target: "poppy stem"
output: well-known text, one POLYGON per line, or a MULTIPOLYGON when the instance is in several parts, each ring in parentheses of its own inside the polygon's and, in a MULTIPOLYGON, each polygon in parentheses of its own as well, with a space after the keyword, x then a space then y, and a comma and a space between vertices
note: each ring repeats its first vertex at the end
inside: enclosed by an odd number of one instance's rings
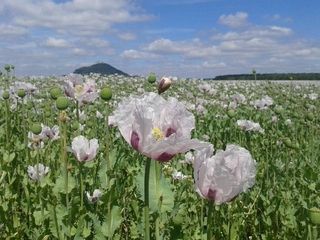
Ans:
POLYGON ((80 176, 80 208, 81 212, 83 208, 83 176, 82 172, 83 164, 84 163, 80 162, 79 172, 80 176))
POLYGON ((144 187, 144 203, 145 201, 144 212, 145 230, 145 234, 144 239, 146 240, 150 240, 150 228, 149 209, 149 177, 150 173, 151 159, 149 158, 147 158, 147 160, 145 168, 145 172, 144 187))
POLYGON ((213 209, 214 207, 212 202, 208 202, 208 209, 207 226, 207 240, 211 240, 213 236, 213 209))

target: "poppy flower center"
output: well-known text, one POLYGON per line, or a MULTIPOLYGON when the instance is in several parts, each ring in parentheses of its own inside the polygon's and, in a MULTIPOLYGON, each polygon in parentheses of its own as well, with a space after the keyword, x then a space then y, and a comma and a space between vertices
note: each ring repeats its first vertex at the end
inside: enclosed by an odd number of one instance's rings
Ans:
POLYGON ((75 88, 75 93, 76 95, 80 95, 83 91, 84 87, 83 86, 79 84, 80 85, 76 85, 75 88))
POLYGON ((157 128, 153 128, 151 133, 152 133, 153 138, 157 140, 158 141, 164 139, 164 135, 162 131, 158 128, 156 127, 157 128))

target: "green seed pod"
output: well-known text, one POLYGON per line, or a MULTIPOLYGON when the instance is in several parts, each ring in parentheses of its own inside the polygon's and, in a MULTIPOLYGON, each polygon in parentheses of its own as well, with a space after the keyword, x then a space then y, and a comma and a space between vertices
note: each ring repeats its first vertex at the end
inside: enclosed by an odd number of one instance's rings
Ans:
POLYGON ((24 98, 26 94, 25 90, 23 89, 19 89, 17 93, 17 94, 20 98, 24 98))
POLYGON ((8 91, 4 91, 2 95, 2 98, 5 99, 9 99, 10 95, 8 91))
POLYGON ((101 89, 100 96, 104 101, 109 101, 112 97, 112 92, 110 88, 109 87, 105 87, 101 89))
POLYGON ((313 114, 309 112, 309 114, 308 112, 306 116, 307 120, 312 121, 314 119, 314 115, 313 114))
POLYGON ((236 111, 232 109, 230 109, 227 111, 227 115, 231 118, 235 117, 236 115, 236 111))
POLYGON ((315 224, 320 225, 320 209, 314 207, 310 209, 309 210, 309 216, 312 223, 315 224))
POLYGON ((287 147, 291 147, 292 146, 292 142, 289 138, 285 138, 284 137, 283 142, 287 147))
POLYGON ((54 100, 55 100, 60 96, 62 95, 61 89, 57 87, 55 87, 51 89, 50 92, 50 97, 54 100))
POLYGON ((69 104, 69 100, 65 97, 58 97, 56 101, 56 107, 60 110, 64 110, 68 108, 69 104))
POLYGON ((150 73, 148 77, 147 78, 148 82, 152 84, 156 82, 156 75, 154 73, 150 73))
POLYGON ((41 133, 42 129, 41 125, 38 123, 33 123, 30 129, 32 133, 33 133, 37 135, 41 133))

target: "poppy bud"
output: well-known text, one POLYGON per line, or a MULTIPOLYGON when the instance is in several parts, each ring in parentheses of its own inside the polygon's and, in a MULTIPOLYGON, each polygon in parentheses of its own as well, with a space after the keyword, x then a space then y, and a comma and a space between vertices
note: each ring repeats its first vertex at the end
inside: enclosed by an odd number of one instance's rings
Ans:
POLYGON ((172 82, 172 80, 171 79, 167 77, 163 77, 160 81, 158 87, 158 93, 160 94, 164 92, 171 86, 172 82))

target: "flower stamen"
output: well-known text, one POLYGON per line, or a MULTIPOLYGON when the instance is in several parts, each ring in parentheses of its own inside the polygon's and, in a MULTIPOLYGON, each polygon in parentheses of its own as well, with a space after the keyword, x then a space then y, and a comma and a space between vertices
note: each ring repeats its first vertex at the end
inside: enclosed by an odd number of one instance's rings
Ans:
POLYGON ((162 131, 161 132, 160 128, 156 128, 158 127, 154 128, 153 128, 151 133, 152 133, 153 138, 157 140, 157 141, 162 140, 164 139, 164 135, 162 131))

